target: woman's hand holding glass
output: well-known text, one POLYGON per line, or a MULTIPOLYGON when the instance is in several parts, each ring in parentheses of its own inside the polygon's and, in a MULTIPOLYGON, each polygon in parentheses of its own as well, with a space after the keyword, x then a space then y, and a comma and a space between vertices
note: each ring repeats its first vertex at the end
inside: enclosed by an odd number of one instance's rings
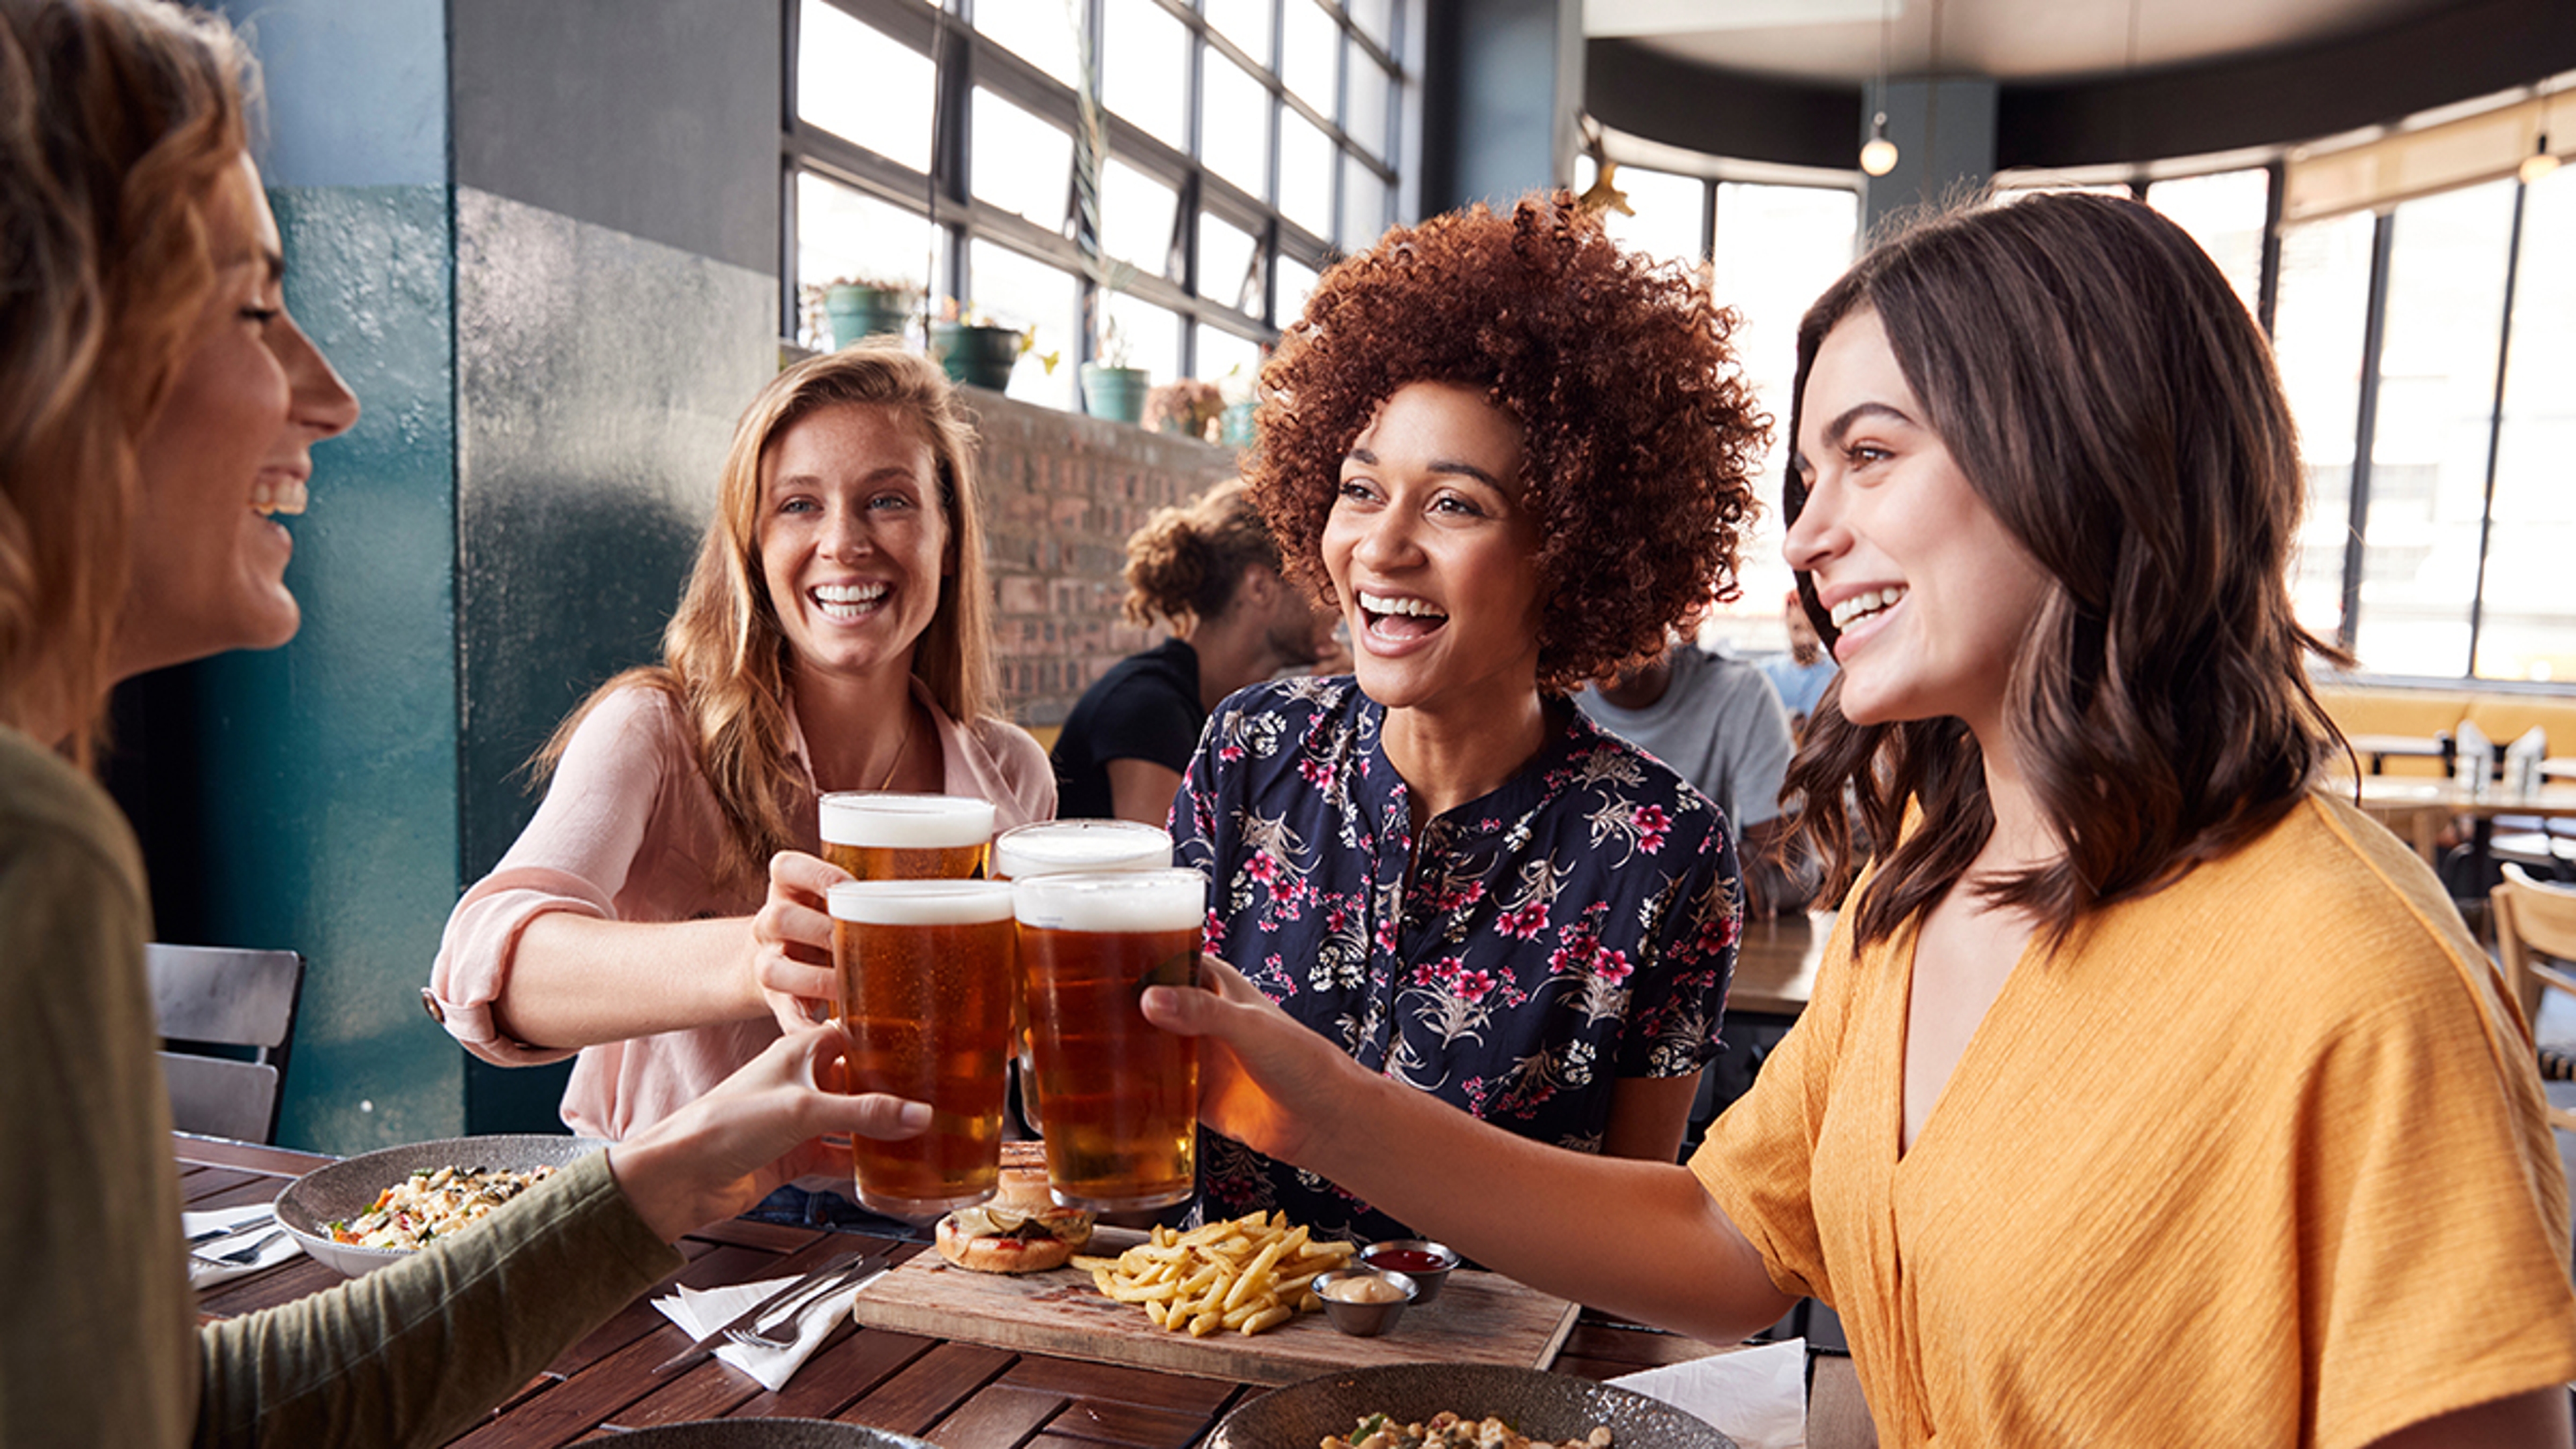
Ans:
POLYGON ((796 851, 781 851, 770 860, 768 897, 752 921, 754 982, 784 1031, 793 1034, 830 1015, 838 989, 832 954, 832 926, 825 898, 831 884, 852 879, 847 872, 815 856, 796 851))
POLYGON ((1214 956, 1201 955, 1199 987, 1154 986, 1143 992, 1142 1013, 1161 1029, 1200 1039, 1200 1118, 1207 1126, 1261 1153, 1286 1162, 1308 1165, 1319 1126, 1340 1120, 1337 1103, 1371 1076, 1323 1035, 1291 1018, 1234 968, 1214 956))

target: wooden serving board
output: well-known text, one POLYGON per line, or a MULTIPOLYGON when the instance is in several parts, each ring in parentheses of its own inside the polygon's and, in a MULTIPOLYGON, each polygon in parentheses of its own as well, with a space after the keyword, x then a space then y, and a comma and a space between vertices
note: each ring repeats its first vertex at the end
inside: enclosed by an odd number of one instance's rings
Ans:
MULTIPOLYGON (((1277 1386, 1349 1367, 1427 1361, 1547 1367, 1573 1328, 1579 1307, 1488 1271, 1454 1271, 1434 1304, 1408 1307, 1391 1333, 1359 1338, 1336 1330, 1322 1312, 1303 1314, 1258 1336, 1223 1330, 1200 1339, 1154 1327, 1140 1305, 1120 1303, 1099 1294, 1088 1273, 1069 1268, 1018 1276, 969 1272, 925 1250, 858 1293, 853 1314, 859 1324, 1005 1349, 1277 1386)), ((1110 1257, 1143 1237, 1132 1230, 1101 1229, 1087 1252, 1110 1257)))

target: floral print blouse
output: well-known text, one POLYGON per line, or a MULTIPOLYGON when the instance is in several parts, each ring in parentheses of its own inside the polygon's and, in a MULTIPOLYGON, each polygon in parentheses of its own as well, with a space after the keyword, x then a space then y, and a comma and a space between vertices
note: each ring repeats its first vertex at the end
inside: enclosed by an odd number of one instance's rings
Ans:
MULTIPOLYGON (((1559 701, 1549 702, 1554 731, 1537 756, 1499 790, 1434 818, 1413 840, 1406 789, 1379 744, 1384 710, 1345 677, 1259 684, 1226 699, 1211 718, 1171 816, 1177 859, 1210 880, 1207 950, 1236 966, 1285 1009, 1368 1066, 1521 1135, 1585 1152, 1600 1150, 1618 1078, 1696 1074, 1714 1053, 1743 910, 1738 869, 1719 810, 1667 768, 1559 701)), ((1412 1234, 1328 1181, 1202 1131, 1201 1210, 1211 1218, 1276 1207, 1317 1232, 1369 1241, 1412 1234)))

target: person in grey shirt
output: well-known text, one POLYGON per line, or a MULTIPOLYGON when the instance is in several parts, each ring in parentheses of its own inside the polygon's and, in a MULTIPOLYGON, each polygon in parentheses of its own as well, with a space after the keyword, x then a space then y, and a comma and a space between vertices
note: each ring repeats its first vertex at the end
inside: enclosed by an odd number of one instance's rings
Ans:
POLYGON ((1659 655, 1575 696, 1578 707, 1602 726, 1643 749, 1674 769, 1720 807, 1735 837, 1745 880, 1748 912, 1759 918, 1805 907, 1817 884, 1812 862, 1785 854, 1791 834, 1778 797, 1794 748, 1789 719, 1771 683, 1756 664, 1677 641, 1659 655))

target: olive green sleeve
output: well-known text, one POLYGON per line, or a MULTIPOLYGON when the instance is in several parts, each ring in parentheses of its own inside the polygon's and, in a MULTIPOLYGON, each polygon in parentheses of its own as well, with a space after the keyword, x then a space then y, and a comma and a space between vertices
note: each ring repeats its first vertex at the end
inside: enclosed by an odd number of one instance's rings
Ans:
POLYGON ((428 1445, 443 1444, 537 1374, 560 1351, 683 1264, 682 1256, 648 1229, 614 1181, 604 1151, 584 1158, 476 1227, 402 1262, 311 1297, 201 1329, 202 1394, 195 1442, 208 1445, 428 1445))

